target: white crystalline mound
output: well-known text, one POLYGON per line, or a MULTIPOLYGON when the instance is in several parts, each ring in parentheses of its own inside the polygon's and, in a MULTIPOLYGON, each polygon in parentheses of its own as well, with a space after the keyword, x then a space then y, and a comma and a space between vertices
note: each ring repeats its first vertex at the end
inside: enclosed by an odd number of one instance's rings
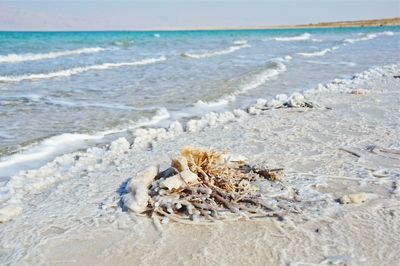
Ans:
POLYGON ((227 123, 228 122, 237 120, 234 114, 230 112, 218 113, 216 113, 212 112, 207 114, 200 119, 196 120, 194 119, 189 121, 186 125, 186 131, 191 132, 196 132, 200 131, 209 126, 214 126, 227 123))
POLYGON ((304 95, 298 92, 295 92, 288 96, 285 94, 278 94, 274 99, 266 100, 262 99, 258 99, 255 105, 250 106, 248 109, 248 113, 253 115, 257 115, 261 113, 263 111, 262 110, 282 108, 283 107, 295 108, 304 107, 308 102, 304 96, 304 95))
POLYGON ((63 155, 57 157, 52 161, 38 169, 27 171, 23 171, 12 177, 4 188, 0 192, 0 222, 6 222, 22 212, 23 212, 23 200, 27 195, 31 195, 42 191, 52 185, 65 179, 76 177, 83 173, 87 173, 106 166, 113 162, 118 161, 118 158, 129 150, 130 146, 129 142, 124 138, 119 138, 111 143, 109 147, 99 148, 96 147, 90 148, 84 152, 77 152, 63 155))
POLYGON ((174 121, 169 127, 168 129, 162 128, 140 128, 135 130, 134 134, 135 138, 134 140, 133 147, 138 148, 146 148, 158 141, 173 138, 183 133, 184 131, 182 126, 179 121, 174 121))
POLYGON ((132 211, 137 213, 141 213, 145 210, 149 200, 148 189, 158 173, 158 167, 154 166, 151 166, 139 173, 134 177, 130 180, 127 186, 128 193, 124 195, 123 200, 125 206, 132 211))
POLYGON ((398 75, 400 71, 400 65, 396 64, 392 64, 394 65, 389 65, 381 67, 372 68, 362 72, 354 75, 351 79, 335 79, 329 83, 323 84, 319 84, 313 89, 307 90, 305 93, 309 94, 318 93, 336 92, 343 93, 353 93, 355 85, 356 86, 362 85, 366 82, 372 79, 378 79, 385 76, 398 75))

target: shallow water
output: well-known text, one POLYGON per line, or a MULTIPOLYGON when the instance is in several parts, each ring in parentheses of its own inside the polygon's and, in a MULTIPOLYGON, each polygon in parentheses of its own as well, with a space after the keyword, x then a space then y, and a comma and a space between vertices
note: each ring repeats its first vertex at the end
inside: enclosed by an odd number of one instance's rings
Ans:
POLYGON ((288 93, 315 87, 319 83, 339 77, 345 77, 370 67, 399 62, 400 27, 382 27, 376 28, 278 30, 203 31, 163 32, 110 32, 26 33, 0 32, 0 157, 0 177, 9 177, 19 170, 36 168, 60 154, 104 143, 108 143, 122 134, 129 135, 129 130, 140 126, 167 125, 173 120, 197 117, 211 111, 223 111, 245 106, 259 97, 271 97, 279 93, 288 93), (22 150, 38 159, 30 164, 14 162, 22 157, 9 156, 22 150), (43 152, 42 158, 36 152, 43 152))

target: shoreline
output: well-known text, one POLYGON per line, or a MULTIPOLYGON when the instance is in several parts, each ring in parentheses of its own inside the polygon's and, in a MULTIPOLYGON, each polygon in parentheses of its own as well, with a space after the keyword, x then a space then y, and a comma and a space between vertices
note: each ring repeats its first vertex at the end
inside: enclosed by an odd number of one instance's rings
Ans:
POLYGON ((29 30, 25 31, 19 30, 0 30, 0 33, 15 32, 28 32, 32 33, 39 32, 105 32, 168 32, 191 31, 229 31, 252 30, 287 30, 294 29, 292 30, 301 29, 318 29, 341 28, 352 28, 375 27, 379 28, 382 27, 393 27, 400 26, 400 16, 395 18, 374 19, 368 20, 348 21, 328 22, 312 23, 308 24, 292 25, 263 26, 239 27, 213 27, 183 28, 179 27, 162 29, 164 28, 154 29, 134 29, 112 30, 29 30))
MULTIPOLYGON (((0 224, 1 232, 0 244, 4 249, 2 263, 36 264, 53 263, 120 265, 134 262, 146 265, 174 263, 182 264, 186 261, 194 261, 200 264, 249 264, 330 263, 378 265, 382 260, 389 264, 398 261, 396 246, 400 235, 398 201, 400 197, 398 174, 400 170, 396 164, 400 158, 379 152, 379 148, 400 150, 398 117, 399 109, 399 66, 367 70, 348 80, 336 80, 304 93, 308 100, 332 109, 283 108, 264 110, 265 102, 259 101, 235 120, 216 120, 215 124, 171 138, 143 138, 142 148, 127 145, 124 141, 115 142, 102 154, 98 148, 93 153, 79 159, 80 165, 66 171, 72 176, 59 180, 53 180, 54 186, 37 194, 24 195, 23 212, 8 223, 0 224), (298 191, 301 200, 294 204, 301 210, 301 214, 287 214, 282 222, 272 218, 219 224, 210 227, 187 226, 171 222, 163 227, 162 234, 156 230, 150 220, 119 209, 120 196, 119 192, 128 179, 144 167, 156 164, 166 165, 171 155, 176 154, 185 145, 208 147, 246 156, 253 163, 284 168, 287 185, 298 191), (369 199, 365 203, 345 205, 339 204, 336 199, 348 193, 367 193, 369 199), (378 148, 374 153, 369 151, 370 144, 378 148), (20 230, 28 221, 33 227, 20 230), (342 151, 341 147, 351 151, 358 156, 342 151), (299 248, 298 243, 308 243, 299 248)), ((293 200, 289 191, 285 190, 281 196, 283 202, 293 200)), ((47 175, 52 168, 42 168, 42 174, 47 175)), ((265 188, 261 191, 267 196, 270 189, 265 188)), ((141 136, 151 136, 149 131, 141 136)))

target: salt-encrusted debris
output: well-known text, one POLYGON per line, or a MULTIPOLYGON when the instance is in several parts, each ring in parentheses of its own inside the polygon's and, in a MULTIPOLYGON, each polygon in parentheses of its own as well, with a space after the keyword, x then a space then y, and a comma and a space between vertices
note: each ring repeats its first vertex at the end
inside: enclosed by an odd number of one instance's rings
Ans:
POLYGON ((357 204, 366 202, 368 198, 368 195, 365 193, 352 193, 354 194, 350 194, 342 196, 339 200, 340 203, 343 204, 357 204))
POLYGON ((323 109, 319 105, 305 98, 303 94, 296 92, 288 96, 285 94, 279 94, 273 99, 268 100, 262 99, 258 99, 255 105, 250 106, 247 110, 249 114, 257 115, 261 113, 262 111, 266 110, 284 108, 308 108, 323 109))
POLYGON ((268 180, 272 182, 279 182, 283 175, 283 169, 270 169, 251 166, 241 160, 234 160, 232 156, 225 156, 217 151, 198 148, 186 147, 181 150, 181 155, 172 158, 170 167, 161 172, 155 171, 156 167, 151 167, 130 180, 127 186, 128 193, 123 196, 123 202, 128 209, 138 214, 145 214, 157 220, 161 218, 163 222, 170 220, 182 223, 193 224, 207 224, 218 221, 234 220, 242 218, 249 219, 258 217, 275 216, 282 215, 284 210, 269 205, 263 200, 258 192, 258 188, 254 183, 261 180, 268 180))
POLYGON ((369 90, 364 89, 360 88, 355 88, 357 89, 353 89, 348 92, 351 94, 363 96, 367 95, 369 94, 369 90))
POLYGON ((139 213, 145 211, 147 206, 147 203, 149 199, 148 188, 152 183, 154 179, 158 173, 158 167, 152 166, 147 168, 143 171, 130 180, 130 181, 127 185, 128 192, 124 197, 124 203, 126 207, 135 212, 139 213))

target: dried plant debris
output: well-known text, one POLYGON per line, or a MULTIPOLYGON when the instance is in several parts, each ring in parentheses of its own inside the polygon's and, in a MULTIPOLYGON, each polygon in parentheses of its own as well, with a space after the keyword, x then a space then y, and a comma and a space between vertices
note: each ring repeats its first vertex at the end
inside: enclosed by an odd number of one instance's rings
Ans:
POLYGON ((131 179, 127 186, 128 193, 123 197, 123 203, 130 210, 138 214, 145 214, 157 221, 166 222, 172 220, 180 223, 193 224, 210 224, 217 221, 230 221, 242 218, 247 219, 270 216, 282 216, 283 210, 271 207, 262 199, 254 182, 267 179, 273 182, 278 182, 283 177, 283 169, 272 169, 250 166, 245 161, 228 159, 225 155, 216 151, 200 148, 186 147, 181 150, 182 154, 171 159, 171 166, 163 171, 153 166, 148 168, 131 179))

